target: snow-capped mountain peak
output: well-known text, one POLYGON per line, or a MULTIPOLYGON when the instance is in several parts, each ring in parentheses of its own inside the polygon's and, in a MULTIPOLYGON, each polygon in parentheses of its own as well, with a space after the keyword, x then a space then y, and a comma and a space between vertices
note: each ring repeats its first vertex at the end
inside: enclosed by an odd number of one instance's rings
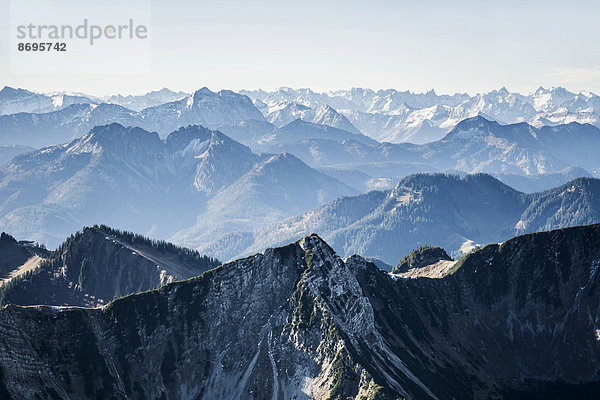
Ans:
POLYGON ((242 92, 254 100, 267 104, 275 104, 282 100, 308 106, 314 110, 323 105, 328 105, 342 114, 361 132, 377 140, 396 143, 408 141, 417 144, 440 139, 463 119, 479 115, 508 124, 522 122, 527 122, 534 126, 563 124, 571 122, 590 123, 600 127, 600 97, 590 92, 574 93, 559 87, 547 89, 541 87, 532 94, 525 95, 509 91, 505 86, 497 90, 471 96, 467 94, 440 95, 433 90, 423 93, 415 93, 390 89, 374 91, 370 89, 356 88, 319 93, 306 89, 297 89, 286 88, 274 92, 256 91, 246 91, 242 92))

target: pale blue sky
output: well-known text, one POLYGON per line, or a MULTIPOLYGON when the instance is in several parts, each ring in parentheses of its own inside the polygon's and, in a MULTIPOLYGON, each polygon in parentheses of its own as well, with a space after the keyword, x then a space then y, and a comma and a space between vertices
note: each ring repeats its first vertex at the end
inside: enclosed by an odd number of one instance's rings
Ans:
MULTIPOLYGON (((100 95, 110 93, 138 93, 163 87, 189 91, 205 86, 215 90, 226 88, 235 90, 260 88, 273 89, 280 86, 309 87, 319 91, 353 87, 390 88, 424 91, 433 88, 439 93, 468 92, 472 94, 505 86, 510 90, 528 93, 540 86, 564 86, 572 90, 590 90, 600 94, 600 28, 600 1, 392 1, 388 0, 356 1, 295 1, 248 0, 191 1, 151 1, 152 72, 134 75, 11 74, 8 65, 8 13, 1 9, 2 40, 0 44, 0 85, 18 86, 41 91, 70 90, 100 95)), ((70 0, 47 0, 67 9, 70 0)))

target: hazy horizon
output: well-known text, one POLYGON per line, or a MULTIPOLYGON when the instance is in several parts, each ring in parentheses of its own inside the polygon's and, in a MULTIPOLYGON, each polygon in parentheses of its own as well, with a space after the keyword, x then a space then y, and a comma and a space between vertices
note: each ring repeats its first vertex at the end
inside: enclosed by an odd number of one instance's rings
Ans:
MULTIPOLYGON (((420 4, 382 0, 369 3, 332 1, 325 4, 311 0, 298 4, 283 4, 269 0, 252 3, 206 1, 148 2, 151 12, 150 36, 152 47, 151 72, 135 74, 23 74, 11 73, 7 57, 0 59, 0 84, 40 91, 78 91, 100 96, 113 93, 136 94, 167 87, 173 90, 191 91, 207 85, 211 90, 272 89, 280 87, 310 88, 319 92, 355 87, 384 88, 425 92, 432 88, 439 94, 487 92, 505 86, 512 92, 531 93, 539 87, 560 86, 576 93, 583 90, 600 93, 600 53, 595 51, 598 35, 595 17, 600 10, 600 3, 589 1, 564 3, 556 1, 523 3, 512 1, 495 4, 484 2, 466 2, 455 4, 438 1, 420 4)), ((9 13, 4 11, 0 17, 3 38, 0 42, 0 51, 7 55, 9 44, 9 13)), ((77 5, 90 8, 82 16, 94 15, 93 8, 98 4, 77 5)), ((56 0, 53 5, 68 4, 67 0, 56 0)))
POLYGON ((159 86, 151 87, 144 91, 95 93, 75 89, 59 90, 61 89, 47 90, 38 90, 35 88, 24 86, 12 85, 5 83, 0 83, 0 90, 5 87, 10 87, 14 89, 22 89, 37 93, 49 95, 60 93, 68 93, 86 95, 101 98, 118 95, 127 96, 140 96, 165 89, 175 92, 183 92, 190 94, 205 87, 214 92, 218 92, 222 90, 231 90, 235 92, 262 90, 266 92, 275 92, 281 89, 301 90, 308 89, 316 93, 334 93, 338 91, 342 91, 354 89, 361 89, 372 90, 375 92, 389 90, 395 90, 401 92, 409 91, 413 94, 425 94, 432 90, 437 96, 448 95, 466 94, 472 97, 494 91, 505 89, 510 93, 515 93, 526 96, 534 94, 540 88, 547 90, 558 88, 562 88, 574 94, 587 93, 600 96, 600 92, 584 89, 580 90, 576 90, 563 86, 544 86, 540 85, 536 88, 528 92, 517 91, 505 86, 489 89, 491 90, 476 92, 441 92, 434 88, 420 91, 416 91, 405 88, 397 88, 389 87, 385 88, 359 87, 357 86, 327 90, 316 90, 311 87, 293 87, 284 85, 272 88, 256 87, 258 88, 244 88, 237 89, 202 86, 189 89, 178 89, 166 86, 159 86))

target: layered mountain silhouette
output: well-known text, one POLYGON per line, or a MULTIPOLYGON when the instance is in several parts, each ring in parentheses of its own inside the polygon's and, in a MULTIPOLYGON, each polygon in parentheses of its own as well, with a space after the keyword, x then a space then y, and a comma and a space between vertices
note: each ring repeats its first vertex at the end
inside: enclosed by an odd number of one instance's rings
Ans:
POLYGON ((139 126, 141 121, 137 118, 134 112, 118 105, 110 104, 85 104, 74 104, 59 110, 45 113, 20 113, 0 116, 0 143, 14 145, 24 145, 38 148, 67 142, 88 132, 95 126, 115 122, 119 122, 126 126, 139 126))
POLYGON ((237 248, 228 235, 212 243, 197 243, 198 249, 225 259, 229 259, 259 251, 263 248, 288 242, 294 238, 316 231, 342 255, 359 254, 380 259, 393 265, 412 249, 422 245, 435 245, 443 247, 456 257, 478 245, 493 242, 501 242, 517 234, 600 222, 600 180, 592 178, 579 178, 561 186, 547 191, 530 194, 521 193, 486 174, 460 176, 440 174, 418 174, 402 179, 391 191, 376 191, 351 197, 343 197, 318 208, 257 231, 237 235, 237 248))
MULTIPOLYGON (((511 93, 505 88, 476 96, 463 95, 441 96, 432 91, 422 94, 390 90, 375 92, 365 89, 318 94, 309 90, 284 89, 270 93, 262 91, 237 93, 226 90, 215 93, 204 87, 190 95, 165 89, 140 96, 106 98, 102 99, 76 94, 45 95, 6 87, 0 95, 0 109, 3 104, 8 115, 0 115, 0 144, 40 147, 63 143, 85 134, 96 126, 115 122, 125 126, 135 126, 158 133, 163 138, 180 127, 195 124, 218 129, 257 152, 290 153, 314 168, 319 168, 361 191, 393 187, 396 181, 412 173, 425 172, 490 173, 519 190, 531 192, 547 189, 581 176, 598 176, 600 169, 597 159, 599 133, 597 111, 600 107, 599 97, 590 93, 575 94, 560 88, 540 89, 530 96, 511 93), (131 104, 135 111, 122 106, 131 104), (413 146, 405 141, 420 143, 413 146), (52 107, 40 106, 50 102, 52 107)), ((5 159, 17 154, 8 152, 5 159)))
POLYGON ((95 127, 86 135, 67 144, 55 146, 18 156, 0 169, 0 227, 17 236, 39 241, 53 247, 59 244, 66 235, 82 226, 104 223, 121 228, 165 238, 177 232, 211 220, 211 230, 220 234, 228 232, 229 219, 239 220, 244 230, 253 229, 323 204, 342 195, 357 194, 356 190, 309 167, 291 155, 254 154, 250 149, 219 132, 192 125, 173 132, 165 139, 139 128, 126 128, 117 124, 95 127), (245 208, 253 204, 252 210, 245 208))
POLYGON ((228 90, 222 90, 217 93, 211 91, 205 87, 180 100, 144 109, 138 115, 144 121, 140 126, 160 133, 164 135, 182 126, 196 124, 215 129, 220 126, 250 120, 264 120, 262 113, 256 108, 248 97, 228 90))
MULTIPOLYGON (((415 93, 390 89, 377 91, 361 88, 325 93, 317 93, 309 89, 282 88, 271 93, 261 90, 239 92, 252 99, 256 110, 260 110, 260 116, 254 113, 250 119, 261 119, 266 118, 277 126, 282 126, 298 118, 308 121, 332 126, 355 133, 361 132, 379 141, 396 143, 407 142, 421 144, 440 139, 460 121, 471 117, 480 116, 506 124, 521 122, 527 122, 537 127, 575 122, 599 125, 600 97, 590 92, 573 93, 561 87, 548 89, 540 87, 537 91, 528 95, 510 92, 505 88, 471 96, 466 94, 438 95, 432 90, 426 93, 415 93)), ((185 104, 194 101, 189 94, 163 89, 136 96, 113 95, 102 98, 76 93, 41 94, 22 89, 6 87, 0 91, 0 114, 33 113, 45 113, 62 109, 73 104, 115 104, 137 112, 186 98, 185 104)), ((216 128, 209 123, 215 122, 212 116, 208 121, 195 120, 180 124, 201 124, 216 128)), ((216 107, 215 112, 217 119, 224 117, 216 107)), ((225 101, 228 91, 223 91, 219 93, 225 101)), ((107 120, 100 124, 114 122, 125 123, 118 120, 107 120)), ((168 106, 167 114, 178 106, 168 106)), ((150 130, 159 130, 148 126, 138 125, 150 130)), ((165 133, 178 128, 170 126, 165 133)))
POLYGON ((360 133, 345 116, 339 113, 329 105, 325 104, 319 106, 314 109, 300 104, 282 100, 282 101, 270 107, 258 101, 253 102, 265 116, 268 121, 279 127, 284 126, 297 119, 300 119, 309 122, 333 127, 357 134, 360 133))
POLYGON ((417 151, 440 168, 460 170, 467 172, 490 172, 513 173, 528 175, 559 171, 572 165, 591 170, 598 168, 598 160, 596 156, 600 150, 600 129, 594 126, 574 123, 552 127, 548 126, 536 128, 524 123, 508 125, 501 125, 494 121, 490 121, 482 117, 474 117, 461 122, 441 140, 419 147, 417 151))
POLYGON ((71 140, 90 131, 93 127, 113 123, 117 123, 127 126, 135 126, 152 131, 156 131, 164 136, 182 126, 197 124, 212 128, 248 120, 264 120, 264 117, 248 97, 225 90, 215 93, 206 88, 202 88, 194 93, 181 99, 136 111, 131 110, 120 105, 92 101, 72 104, 55 111, 38 113, 24 112, 7 115, 0 115, 0 144, 16 144, 40 147, 58 144, 71 140))
POLYGON ((600 97, 590 92, 573 93, 563 88, 539 89, 528 96, 510 92, 505 88, 473 96, 355 88, 325 93, 285 87, 272 92, 199 89, 191 94, 164 89, 140 95, 98 97, 66 92, 47 94, 5 87, 0 96, 0 399, 352 399, 357 400, 440 399, 596 399, 600 390, 600 163, 600 97))
POLYGON ((600 96, 589 92, 572 93, 563 88, 541 88, 526 96, 503 88, 485 93, 481 93, 471 96, 465 93, 457 93, 453 95, 438 95, 432 90, 425 93, 415 93, 391 89, 374 91, 370 89, 360 88, 323 93, 318 93, 308 89, 281 88, 271 93, 263 90, 240 91, 254 100, 255 104, 262 104, 261 110, 269 119, 270 112, 279 110, 284 105, 292 104, 297 108, 305 107, 315 109, 321 106, 330 106, 346 117, 360 131, 379 141, 396 143, 407 142, 419 144, 439 140, 460 121, 469 118, 480 116, 506 124, 526 122, 536 126, 567 124, 571 122, 588 123, 600 126, 600 96))
POLYGON ((0 313, 0 371, 0 392, 5 399, 27 398, 220 398, 409 399, 566 398, 593 399, 600 387, 598 326, 600 246, 600 224, 520 236, 500 244, 491 244, 460 259, 443 277, 410 279, 383 271, 358 255, 342 260, 318 235, 310 235, 294 243, 226 264, 187 281, 166 284, 159 289, 118 299, 102 308, 5 306, 0 313))
POLYGON ((256 151, 287 152, 294 154, 311 166, 321 168, 354 187, 362 190, 376 187, 373 182, 385 182, 390 187, 398 180, 412 173, 450 171, 465 173, 488 173, 521 190, 529 192, 547 189, 578 177, 595 175, 600 167, 597 155, 600 150, 600 129, 592 125, 575 123, 538 128, 524 123, 506 125, 478 116, 461 121, 441 140, 421 145, 381 143, 375 142, 363 135, 358 135, 299 120, 261 135, 253 135, 251 126, 247 125, 248 132, 244 135, 237 130, 236 134, 248 145, 256 151))
POLYGON ((348 131, 330 126, 304 121, 300 119, 296 119, 271 133, 264 136, 257 141, 257 145, 269 149, 269 146, 279 145, 289 143, 294 143, 308 139, 318 139, 330 141, 339 141, 350 140, 371 145, 375 145, 379 143, 360 133, 352 133, 348 131))
POLYGON ((116 104, 135 111, 140 111, 146 108, 156 106, 170 102, 176 101, 188 96, 190 94, 179 91, 175 92, 167 88, 163 88, 155 91, 151 91, 142 95, 111 95, 101 99, 107 103, 116 104))
MULTIPOLYGON (((383 195, 371 194, 360 197, 376 199, 355 215, 346 206, 348 198, 331 203, 345 205, 330 218, 331 204, 308 214, 303 213, 342 196, 355 195, 361 190, 384 189, 398 182, 393 175, 406 176, 415 170, 459 169, 507 171, 518 170, 513 175, 506 173, 501 178, 536 176, 538 188, 549 186, 539 182, 541 176, 552 178, 545 183, 558 183, 578 174, 576 167, 563 167, 575 161, 591 169, 595 164, 596 139, 600 130, 592 126, 575 124, 537 129, 525 124, 504 126, 479 117, 462 122, 441 141, 420 146, 401 144, 379 144, 364 136, 325 126, 298 120, 263 136, 254 143, 270 143, 275 151, 290 149, 278 154, 258 154, 223 133, 196 126, 181 128, 162 140, 158 134, 114 124, 98 127, 68 144, 55 146, 18 156, 0 169, 0 229, 56 247, 66 235, 82 226, 104 223, 158 237, 165 237, 227 260, 316 231, 344 255, 356 252, 394 264, 411 248, 425 244, 442 245, 455 255, 474 244, 499 241, 518 233, 598 221, 597 199, 571 195, 563 198, 562 215, 553 216, 556 210, 545 210, 544 215, 559 222, 529 223, 530 216, 524 213, 537 194, 527 196, 492 180, 478 188, 477 179, 469 178, 455 187, 439 176, 402 179, 387 200, 377 200, 383 195), (427 187, 426 193, 438 191, 454 202, 402 192, 405 185, 419 192, 422 185, 427 187), (488 201, 498 205, 498 215, 485 213, 480 216, 464 205, 485 206, 488 201), (398 231, 407 240, 403 246, 390 243, 398 231), (579 214, 564 212, 571 207, 581 208, 579 214), (282 220, 297 214, 297 223, 282 220), (445 230, 434 225, 442 221, 445 230), (308 165, 320 166, 317 171, 308 165)), ((580 180, 566 185, 579 187, 579 182, 588 182, 592 194, 595 180, 580 180)), ((546 193, 548 200, 567 189, 546 193)))

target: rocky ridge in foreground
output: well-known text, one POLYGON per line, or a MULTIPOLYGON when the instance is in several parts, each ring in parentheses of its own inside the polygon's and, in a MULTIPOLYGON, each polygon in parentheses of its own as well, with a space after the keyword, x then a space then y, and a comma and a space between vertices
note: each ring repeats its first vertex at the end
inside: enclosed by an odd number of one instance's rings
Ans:
POLYGON ((316 234, 294 243, 221 266, 190 280, 172 283, 153 291, 121 298, 100 309, 7 306, 0 313, 0 393, 3 398, 139 398, 192 399, 231 398, 254 399, 331 398, 410 399, 529 398, 533 396, 591 398, 600 388, 599 296, 600 224, 525 235, 477 250, 458 261, 448 274, 438 279, 407 279, 383 271, 356 255, 342 261, 316 234))

